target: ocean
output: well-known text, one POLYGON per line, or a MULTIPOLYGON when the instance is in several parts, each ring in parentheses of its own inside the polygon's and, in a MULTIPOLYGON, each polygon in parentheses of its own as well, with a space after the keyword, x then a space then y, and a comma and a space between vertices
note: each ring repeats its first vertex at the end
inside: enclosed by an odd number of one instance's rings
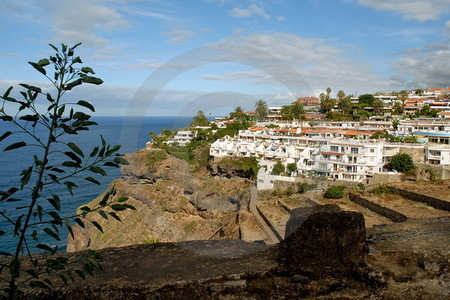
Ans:
MULTIPOLYGON (((148 132, 153 131, 158 134, 163 129, 174 129, 187 127, 192 120, 192 117, 96 117, 92 119, 100 125, 91 127, 90 131, 83 131, 78 135, 67 135, 65 140, 74 142, 84 151, 90 153, 91 149, 100 144, 100 134, 110 145, 123 145, 118 153, 131 153, 143 148, 149 139, 148 132)), ((74 181, 80 186, 74 189, 74 197, 70 195, 64 185, 53 185, 51 192, 58 194, 61 199, 61 216, 68 216, 73 214, 78 207, 91 201, 107 189, 110 182, 114 179, 120 177, 120 170, 116 168, 107 168, 107 176, 92 176, 97 175, 87 171, 84 175, 94 177, 102 184, 100 186, 81 179, 74 181)), ((0 151, 0 190, 5 191, 14 186, 20 186, 20 172, 32 163, 35 147, 24 147, 6 152, 0 151)), ((18 238, 11 235, 12 226, 0 215, 0 230, 8 232, 0 237, 0 251, 11 252, 15 249, 14 244, 18 238)), ((68 232, 64 225, 60 230, 61 241, 57 241, 44 233, 38 235, 39 239, 38 243, 47 244, 51 246, 58 245, 60 251, 66 251, 66 240, 68 232)), ((20 202, 11 202, 1 201, 0 206, 0 211, 7 211, 14 216, 18 214, 15 208, 19 205, 26 205, 26 201, 20 202)), ((0 142, 0 150, 16 141, 23 140, 29 143, 29 139, 25 136, 12 135, 0 142)), ((6 131, 12 131, 17 130, 8 123, 0 121, 0 136, 6 131)), ((60 145, 56 144, 54 150, 62 150, 60 145)), ((42 200, 43 206, 48 207, 47 200, 42 200)), ((40 249, 32 248, 33 253, 39 253, 40 249)), ((55 152, 56 157, 62 158, 62 154, 55 152)), ((36 243, 30 240, 31 244, 36 243)))

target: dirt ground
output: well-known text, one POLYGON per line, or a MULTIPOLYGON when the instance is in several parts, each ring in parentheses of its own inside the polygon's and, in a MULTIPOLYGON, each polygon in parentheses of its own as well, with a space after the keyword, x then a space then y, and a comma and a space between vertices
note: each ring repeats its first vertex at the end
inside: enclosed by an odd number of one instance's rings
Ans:
POLYGON ((427 195, 433 197, 448 201, 450 201, 450 180, 444 180, 442 181, 433 182, 427 181, 409 181, 393 183, 388 185, 396 186, 403 189, 407 189, 414 192, 427 195))

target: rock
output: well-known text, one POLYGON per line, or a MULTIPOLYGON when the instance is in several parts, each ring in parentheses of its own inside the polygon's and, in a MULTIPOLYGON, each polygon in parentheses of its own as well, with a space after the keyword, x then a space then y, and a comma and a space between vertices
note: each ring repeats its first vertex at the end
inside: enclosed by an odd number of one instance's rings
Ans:
POLYGON ((342 211, 335 205, 325 205, 305 209, 294 213, 293 219, 288 222, 287 229, 288 235, 284 242, 280 245, 280 258, 283 263, 285 270, 292 274, 307 274, 311 278, 323 278, 329 275, 336 274, 351 275, 357 273, 359 268, 363 264, 367 249, 365 241, 365 229, 364 218, 361 213, 354 212, 342 211), (297 228, 296 224, 300 224, 297 228))
POLYGON ((291 280, 292 283, 296 283, 307 284, 311 281, 310 280, 307 276, 296 274, 298 275, 294 275, 291 280))

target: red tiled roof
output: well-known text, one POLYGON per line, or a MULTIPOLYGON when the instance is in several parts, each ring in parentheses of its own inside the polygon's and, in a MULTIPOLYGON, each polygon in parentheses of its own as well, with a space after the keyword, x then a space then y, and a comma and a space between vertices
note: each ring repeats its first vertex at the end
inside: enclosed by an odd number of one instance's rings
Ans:
POLYGON ((330 155, 345 155, 343 153, 331 152, 321 152, 321 154, 330 155))

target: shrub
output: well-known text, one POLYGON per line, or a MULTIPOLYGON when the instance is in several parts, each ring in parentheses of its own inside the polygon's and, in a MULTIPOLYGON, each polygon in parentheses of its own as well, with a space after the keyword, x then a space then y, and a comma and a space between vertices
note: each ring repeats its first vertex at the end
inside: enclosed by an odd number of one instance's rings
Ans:
POLYGON ((339 199, 344 197, 344 192, 346 188, 346 186, 339 185, 335 185, 328 188, 325 192, 323 196, 325 197, 323 198, 334 199, 339 199))
POLYGON ((394 192, 391 189, 384 185, 381 185, 369 191, 370 193, 375 194, 390 194, 394 192))
POLYGON ((221 165, 226 165, 233 166, 234 168, 243 170, 249 173, 251 178, 256 178, 258 171, 259 168, 257 159, 254 157, 226 157, 221 160, 220 160, 218 164, 221 165))
POLYGON ((280 175, 285 172, 285 168, 283 164, 282 165, 281 161, 277 161, 277 162, 274 166, 272 170, 272 174, 275 175, 280 175))
POLYGON ((290 175, 295 172, 297 171, 297 164, 295 163, 291 163, 287 164, 287 165, 286 169, 289 174, 290 175))
POLYGON ((167 152, 164 150, 149 150, 147 156, 147 165, 149 166, 153 166, 158 162, 163 160, 167 158, 167 152))
POLYGON ((317 186, 317 184, 309 184, 305 182, 301 183, 298 183, 297 186, 297 192, 300 193, 305 193, 310 190, 315 189, 317 186))
POLYGON ((388 166, 389 169, 404 173, 405 172, 412 170, 415 168, 413 161, 410 155, 403 153, 399 153, 395 155, 394 155, 391 159, 387 166, 388 166))

